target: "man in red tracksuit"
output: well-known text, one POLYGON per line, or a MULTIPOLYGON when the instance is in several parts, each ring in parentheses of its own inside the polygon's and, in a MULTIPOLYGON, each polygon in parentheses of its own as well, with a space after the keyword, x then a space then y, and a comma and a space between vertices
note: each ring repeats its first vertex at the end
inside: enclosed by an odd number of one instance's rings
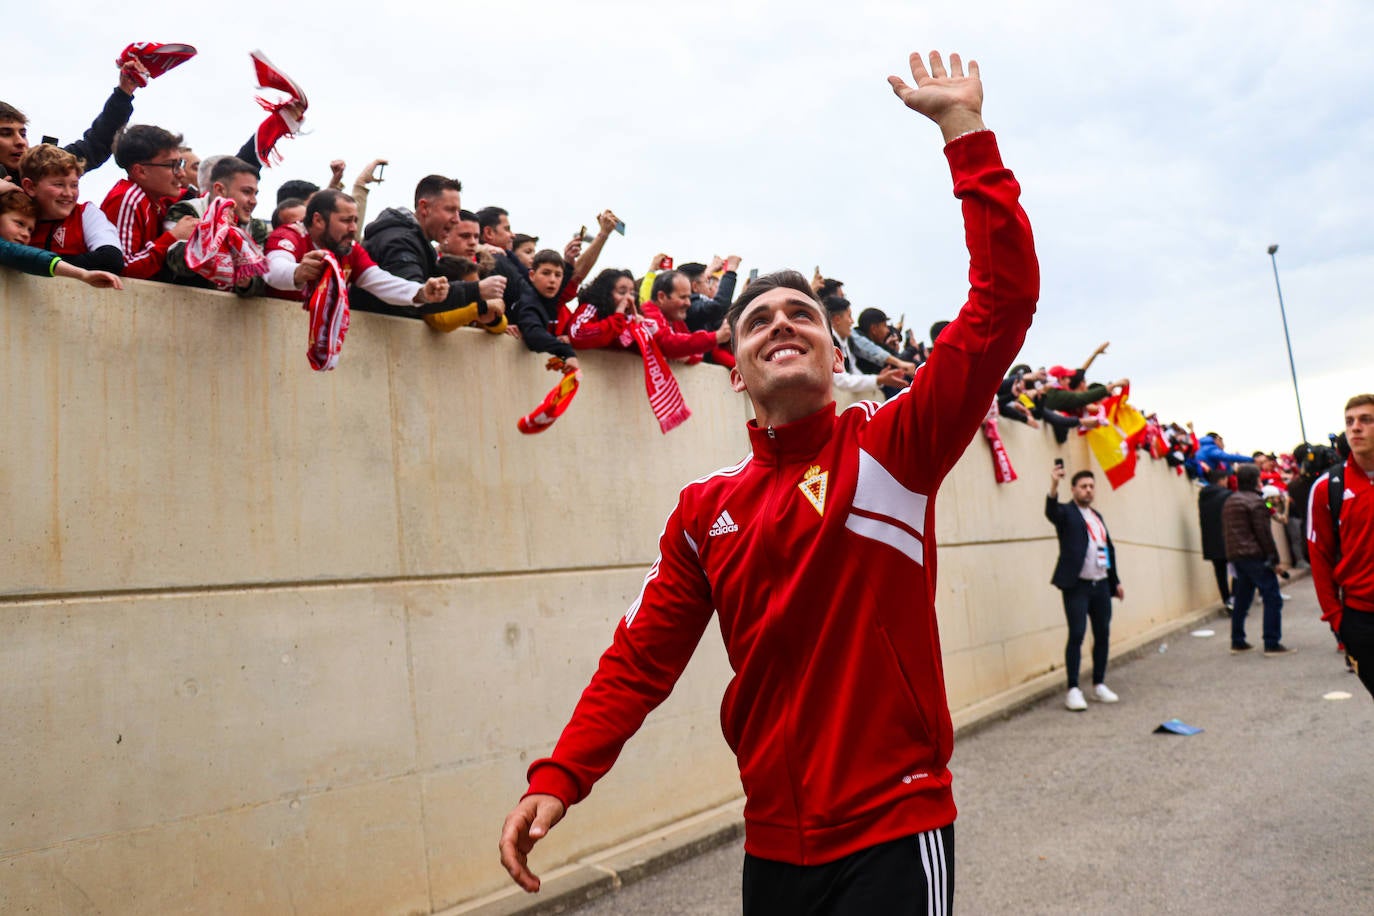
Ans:
POLYGON ((744 914, 947 912, 953 895, 953 802, 948 764, 954 736, 944 687, 935 608, 935 493, 971 440, 1030 326, 1040 285, 1030 226, 1018 203, 1019 188, 981 119, 982 89, 977 67, 931 53, 929 73, 916 53, 910 61, 916 89, 891 76, 892 88, 908 107, 933 119, 942 131, 970 251, 970 298, 906 390, 882 405, 864 401, 835 414, 831 377, 844 366, 823 309, 803 275, 787 270, 752 282, 727 315, 737 350, 731 385, 749 394, 757 417, 748 425, 752 452, 744 461, 686 485, 660 539, 660 552, 551 756, 530 765, 529 791, 505 820, 501 859, 514 880, 529 892, 540 887, 526 860, 530 850, 611 766, 624 743, 671 690, 715 611, 734 674, 722 701, 725 740, 737 755, 745 796, 744 914))
POLYGON ((1374 394, 1362 394, 1351 398, 1345 408, 1345 431, 1351 454, 1339 471, 1331 471, 1319 478, 1310 490, 1308 510, 1308 539, 1312 576, 1323 616, 1345 648, 1363 684, 1374 696, 1374 394), (1333 525, 1331 506, 1332 475, 1338 473, 1342 479, 1338 525, 1333 525))

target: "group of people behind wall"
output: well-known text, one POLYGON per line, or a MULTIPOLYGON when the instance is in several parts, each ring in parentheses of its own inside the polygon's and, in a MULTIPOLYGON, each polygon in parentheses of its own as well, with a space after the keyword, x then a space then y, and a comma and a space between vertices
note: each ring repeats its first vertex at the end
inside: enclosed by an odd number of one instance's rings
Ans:
MULTIPOLYGON (((1265 657, 1283 657, 1296 651, 1282 642, 1283 581, 1293 569, 1309 564, 1323 618, 1329 625, 1346 665, 1374 695, 1374 453, 1374 394, 1359 394, 1346 403, 1344 433, 1331 436, 1331 446, 1302 443, 1289 455, 1227 453, 1221 435, 1209 432, 1191 459, 1205 480, 1197 495, 1204 558, 1212 563, 1224 612, 1230 617, 1230 653, 1241 656, 1257 648, 1247 640, 1247 615, 1257 593, 1262 601, 1262 652, 1265 657)), ((1068 631, 1065 653, 1066 709, 1086 711, 1089 699, 1112 704, 1120 698, 1106 684, 1112 600, 1125 598, 1116 564, 1116 552, 1103 517, 1093 506, 1096 480, 1092 470, 1080 470, 1071 478, 1071 500, 1058 502, 1058 488, 1066 473, 1061 460, 1053 469, 1045 514, 1058 533, 1059 555, 1051 582, 1061 590, 1068 631), (1091 691, 1085 693, 1079 686, 1080 650, 1090 623, 1093 638, 1091 691)))
POLYGON ((1257 592, 1262 602, 1264 653, 1271 656, 1292 651, 1280 644, 1283 595, 1280 582, 1291 569, 1309 565, 1323 618, 1329 624, 1347 666, 1374 694, 1374 502, 1369 492, 1374 475, 1374 393, 1351 396, 1344 409, 1344 432, 1330 436, 1331 445, 1298 444, 1290 455, 1212 453, 1205 471, 1206 483, 1197 496, 1204 557, 1213 565, 1219 596, 1231 620, 1231 653, 1244 654, 1255 648, 1246 640, 1245 617, 1257 592))
MULTIPOLYGON (((656 253, 643 275, 611 267, 586 282, 607 241, 625 225, 609 209, 597 216, 595 236, 580 230, 562 251, 538 248, 539 237, 512 232, 508 211, 495 206, 472 212, 462 208, 460 181, 428 175, 415 187, 414 211, 388 207, 360 233, 370 186, 380 181, 385 160, 372 161, 344 194, 342 161, 334 161, 326 188, 298 178, 282 184, 269 222, 255 217, 262 150, 254 135, 234 154, 199 158, 178 134, 145 124, 127 128, 134 92, 147 82, 147 69, 136 59, 122 62, 119 82, 88 131, 74 143, 27 145, 27 118, 15 107, 0 102, 0 252, 7 265, 119 288, 121 275, 298 300, 322 272, 322 252, 335 253, 357 309, 422 320, 437 332, 469 327, 510 334, 576 368, 576 350, 592 347, 638 348, 627 326, 643 322, 667 359, 734 366, 726 312, 736 294, 738 255, 674 266, 668 254, 656 253), (265 253, 263 270, 219 275, 187 267, 188 243, 216 199, 232 201, 232 225, 265 253), (78 180, 112 156, 126 173, 98 208, 79 200, 78 180)), ((1256 592, 1263 603, 1263 654, 1283 656, 1280 577, 1306 560, 1335 504, 1314 498, 1328 468, 1357 459, 1343 437, 1329 447, 1300 444, 1291 455, 1232 454, 1217 432, 1197 437, 1190 424, 1161 423, 1151 414, 1149 435, 1139 447, 1205 484, 1198 496, 1205 558, 1213 563, 1219 591, 1231 619, 1231 652, 1250 652, 1245 625, 1256 592)), ((1061 544, 1052 582, 1062 591, 1068 630, 1065 657, 1069 709, 1087 708, 1078 680, 1081 646, 1090 626, 1093 637, 1091 699, 1114 703, 1118 697, 1105 683, 1112 600, 1124 597, 1106 524, 1092 505, 1097 480, 1090 470, 1073 474, 1070 501, 1056 502, 1063 469, 1055 468, 1046 510, 1061 544)), ((932 324, 928 343, 878 308, 863 308, 855 317, 842 280, 824 276, 817 266, 809 285, 826 310, 842 363, 833 375, 836 390, 887 399, 906 388, 949 322, 932 324)), ((1087 372, 1110 345, 1104 342, 1078 367, 1014 365, 996 394, 999 416, 1035 427, 1048 425, 1059 442, 1108 422, 1099 409, 1105 399, 1130 387, 1128 378, 1089 383, 1087 372)), ((1345 584, 1326 591, 1322 610, 1340 637, 1343 622, 1359 631, 1365 604, 1357 584, 1354 616, 1343 614, 1345 584)), ((1317 559, 1348 581, 1360 564, 1348 558, 1359 537, 1317 559)), ((1361 638, 1347 661, 1356 669, 1361 638)))

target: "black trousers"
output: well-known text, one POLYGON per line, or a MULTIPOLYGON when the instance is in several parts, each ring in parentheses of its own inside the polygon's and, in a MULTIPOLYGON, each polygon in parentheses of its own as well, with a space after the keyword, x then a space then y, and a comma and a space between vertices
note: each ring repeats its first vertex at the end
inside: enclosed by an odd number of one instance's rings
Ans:
POLYGON ((1223 603, 1229 602, 1231 596, 1231 592, 1228 571, 1228 561, 1225 559, 1213 559, 1212 562, 1219 592, 1223 603))
POLYGON ((1374 613, 1344 608, 1340 636, 1348 656, 1354 661, 1358 677, 1369 692, 1374 696, 1374 613))
POLYGON ((1112 592, 1109 580, 1105 578, 1097 581, 1081 579, 1074 586, 1061 591, 1068 628, 1065 652, 1065 664, 1068 689, 1079 687, 1079 673, 1082 643, 1090 620, 1093 634, 1092 661, 1092 684, 1103 684, 1108 663, 1112 592))
POLYGON ((954 824, 868 848, 834 862, 812 866, 799 866, 746 855, 743 868, 743 916, 927 916, 948 916, 952 911, 954 884, 954 824))

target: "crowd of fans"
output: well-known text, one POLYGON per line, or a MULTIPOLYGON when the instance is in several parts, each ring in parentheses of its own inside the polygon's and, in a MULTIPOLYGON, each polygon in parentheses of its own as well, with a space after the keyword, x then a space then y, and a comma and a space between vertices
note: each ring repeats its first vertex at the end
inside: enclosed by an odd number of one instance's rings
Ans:
MULTIPOLYGON (((179 133, 155 125, 129 125, 135 91, 194 52, 194 48, 137 45, 120 57, 119 83, 83 137, 62 147, 55 141, 29 145, 25 113, 0 101, 0 256, 6 266, 119 289, 125 276, 302 302, 311 313, 308 355, 315 369, 334 367, 352 309, 420 320, 439 333, 470 327, 492 334, 511 334, 567 372, 577 371, 579 349, 608 348, 638 352, 650 370, 672 376, 666 360, 734 366, 725 314, 740 284, 738 254, 676 265, 667 254, 657 253, 642 274, 614 266, 593 273, 612 234, 624 232, 624 223, 608 209, 561 248, 541 247, 539 236, 513 232, 509 212, 498 206, 464 209, 459 180, 436 174, 423 177, 414 190, 413 209, 387 208, 365 223, 368 188, 381 180, 386 160, 371 161, 346 192, 343 161, 332 162, 325 187, 298 178, 282 183, 270 215, 259 217, 258 184, 262 167, 277 160, 274 144, 300 126, 307 104, 298 86, 254 51, 260 84, 286 92, 287 100, 267 107, 270 116, 234 154, 199 157, 179 133), (79 178, 112 158, 124 174, 99 206, 79 198, 79 178)), ((935 345, 946 321, 931 326, 929 343, 876 307, 854 313, 842 283, 816 268, 811 287, 828 311, 845 366, 834 378, 837 390, 889 398, 904 388, 935 345)), ((1088 383, 1087 372, 1109 344, 1101 344, 1079 368, 1014 366, 997 395, 996 415, 1035 427, 1048 424, 1058 442, 1111 423, 1102 403, 1129 390, 1128 378, 1088 383)), ((1266 485, 1282 492, 1309 484, 1324 452, 1302 445, 1293 455, 1230 455, 1217 433, 1196 437, 1190 424, 1163 423, 1151 414, 1131 445, 1199 480, 1239 461, 1259 463, 1266 485)), ((1278 500, 1289 519, 1300 515, 1299 501, 1278 500)))

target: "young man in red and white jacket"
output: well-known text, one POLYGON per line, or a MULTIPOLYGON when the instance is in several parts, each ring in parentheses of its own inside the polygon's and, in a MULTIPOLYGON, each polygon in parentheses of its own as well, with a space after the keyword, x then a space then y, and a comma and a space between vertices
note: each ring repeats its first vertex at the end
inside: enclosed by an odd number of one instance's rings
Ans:
POLYGON ((1363 684, 1374 696, 1374 393, 1352 396, 1345 408, 1345 431, 1351 454, 1338 473, 1342 480, 1338 525, 1333 525, 1331 505, 1332 471, 1317 479, 1309 493, 1307 538, 1313 581, 1323 616, 1345 648, 1363 684))
POLYGON ((115 227, 125 259, 124 276, 143 279, 161 278, 168 249, 177 241, 186 241, 194 231, 198 220, 192 216, 185 216, 169 230, 163 231, 163 221, 168 208, 179 199, 183 190, 184 162, 179 153, 183 140, 181 136, 151 125, 137 125, 126 130, 116 143, 115 162, 126 171, 126 177, 117 182, 108 194, 101 208, 115 227))
POLYGON ((749 424, 752 455, 686 486, 660 540, 660 553, 551 755, 530 765, 530 790, 506 819, 501 842, 502 864, 528 892, 540 887, 526 860, 530 849, 605 772, 648 713, 668 695, 715 612, 735 675, 724 694, 721 719, 727 742, 737 755, 745 796, 744 913, 870 912, 946 912, 951 903, 954 805, 948 768, 953 732, 944 686, 935 608, 935 493, 974 435, 1032 320, 1040 284, 1029 222, 1018 204, 1019 188, 981 119, 982 89, 977 67, 951 55, 949 72, 934 52, 929 73, 917 54, 910 61, 916 89, 891 76, 893 89, 908 107, 934 120, 942 131, 970 251, 971 296, 907 389, 883 405, 863 401, 835 415, 831 376, 843 365, 823 309, 803 276, 790 270, 754 281, 728 313, 737 352, 731 386, 749 394, 757 418, 749 424))

